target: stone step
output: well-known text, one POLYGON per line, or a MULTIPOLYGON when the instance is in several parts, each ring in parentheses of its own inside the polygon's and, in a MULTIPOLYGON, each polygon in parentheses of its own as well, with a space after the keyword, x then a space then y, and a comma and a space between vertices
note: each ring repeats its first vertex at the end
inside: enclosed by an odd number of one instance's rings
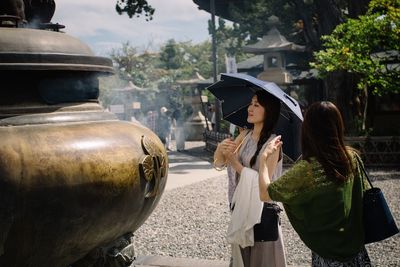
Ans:
MULTIPOLYGON (((131 267, 229 267, 229 261, 215 260, 196 259, 190 258, 178 258, 167 256, 138 256, 134 262, 132 263, 131 267)), ((310 265, 289 265, 286 267, 307 267, 310 265)))
POLYGON ((149 267, 149 266, 153 267, 157 266, 158 267, 225 267, 229 266, 229 262, 225 261, 217 260, 206 260, 202 259, 182 258, 178 258, 166 256, 139 256, 133 263, 130 267, 149 267))

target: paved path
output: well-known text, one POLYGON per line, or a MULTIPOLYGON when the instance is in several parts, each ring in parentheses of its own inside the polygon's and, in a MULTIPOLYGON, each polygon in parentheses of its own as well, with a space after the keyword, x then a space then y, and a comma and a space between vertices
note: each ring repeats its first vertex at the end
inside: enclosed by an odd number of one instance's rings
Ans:
POLYGON ((168 180, 167 178, 166 190, 170 190, 179 187, 188 185, 197 182, 210 178, 220 176, 224 173, 218 171, 213 168, 211 163, 200 158, 192 156, 187 153, 175 152, 168 152, 169 163, 168 180))
MULTIPOLYGON (((204 149, 205 145, 204 142, 186 142, 185 146, 186 150, 182 152, 172 151, 168 151, 169 165, 169 169, 166 187, 166 191, 185 186, 211 178, 218 177, 227 173, 215 170, 211 164, 212 154, 204 149)), ((138 267, 229 267, 229 262, 220 260, 190 259, 192 258, 177 258, 165 256, 152 255, 148 256, 139 255, 138 257, 132 265, 138 267)), ((289 266, 292 267, 302 267, 300 266, 289 266)))
MULTIPOLYGON (((220 176, 224 174, 214 169, 211 163, 206 159, 210 159, 210 154, 204 150, 204 142, 186 142, 186 150, 182 152, 172 151, 168 151, 169 166, 167 182, 165 190, 168 191, 176 188, 185 186, 211 178, 220 176)), ((144 267, 222 267, 228 267, 229 263, 225 261, 178 258, 163 256, 151 255, 153 256, 139 256, 131 266, 144 267)))

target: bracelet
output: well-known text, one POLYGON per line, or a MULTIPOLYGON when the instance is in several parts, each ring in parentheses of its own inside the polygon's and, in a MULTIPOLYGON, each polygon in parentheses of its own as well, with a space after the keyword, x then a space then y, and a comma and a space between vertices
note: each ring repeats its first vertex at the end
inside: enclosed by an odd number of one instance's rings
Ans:
POLYGON ((225 162, 222 166, 218 166, 216 163, 216 161, 218 160, 214 159, 213 166, 217 171, 221 171, 225 169, 226 168, 226 164, 225 162))

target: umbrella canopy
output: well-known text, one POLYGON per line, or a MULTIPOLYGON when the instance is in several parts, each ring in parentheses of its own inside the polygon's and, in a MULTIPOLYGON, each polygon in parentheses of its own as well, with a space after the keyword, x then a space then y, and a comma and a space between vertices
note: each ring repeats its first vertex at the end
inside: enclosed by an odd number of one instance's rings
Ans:
POLYGON ((281 101, 281 110, 279 119, 273 133, 282 135, 283 145, 283 153, 287 155, 291 160, 296 161, 301 155, 300 137, 301 125, 303 118, 299 103, 294 99, 288 95, 274 83, 260 80, 245 74, 236 73, 234 74, 221 74, 221 80, 206 88, 221 101, 222 113, 224 119, 238 126, 252 129, 252 125, 247 122, 247 109, 256 91, 264 90, 281 101))

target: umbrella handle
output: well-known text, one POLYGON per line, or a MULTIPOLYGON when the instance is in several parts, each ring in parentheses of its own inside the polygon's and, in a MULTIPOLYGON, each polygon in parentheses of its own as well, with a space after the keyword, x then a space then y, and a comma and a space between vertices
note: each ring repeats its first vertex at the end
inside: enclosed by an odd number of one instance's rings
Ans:
POLYGON ((233 154, 236 154, 239 150, 245 139, 245 136, 238 145, 236 149, 234 150, 233 154))
MULTIPOLYGON (((225 161, 222 166, 217 164, 217 159, 215 158, 213 163, 213 166, 217 171, 221 171, 225 169, 227 165, 226 160, 225 161)), ((247 136, 251 131, 249 130, 245 132, 243 137, 238 145, 234 151, 233 154, 237 154, 237 153, 242 145, 247 136)))

